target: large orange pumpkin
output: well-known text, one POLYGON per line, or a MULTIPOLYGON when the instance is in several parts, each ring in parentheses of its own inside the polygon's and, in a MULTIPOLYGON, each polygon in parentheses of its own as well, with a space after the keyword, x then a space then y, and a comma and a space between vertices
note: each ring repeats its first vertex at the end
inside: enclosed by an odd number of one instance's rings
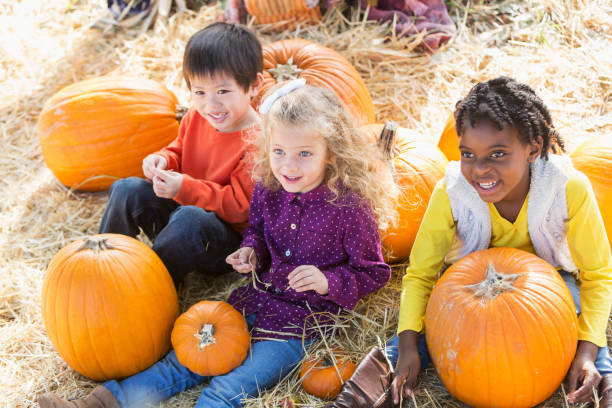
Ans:
POLYGON ((335 349, 331 351, 333 355, 333 360, 328 350, 320 350, 302 363, 300 371, 300 379, 302 383, 302 387, 310 394, 323 399, 331 399, 336 397, 340 391, 343 383, 347 381, 355 371, 356 367, 347 355, 340 350, 335 349))
POLYGON ((574 167, 584 173, 589 179, 592 185, 605 226, 609 243, 612 247, 612 138, 607 135, 600 135, 587 140, 571 153, 571 157, 574 167))
MULTIPOLYGON (((432 143, 423 137, 403 128, 397 128, 397 130, 390 130, 395 133, 394 142, 385 148, 393 150, 389 154, 391 158, 397 184, 400 190, 400 195, 397 205, 399 220, 395 228, 390 228, 382 234, 382 242, 385 249, 385 259, 389 262, 404 260, 408 258, 435 185, 444 175, 445 169, 448 162, 440 150, 432 143)), ((384 126, 380 124, 374 124, 363 128, 369 133, 369 137, 374 140, 379 138, 384 126)), ((395 129, 394 125, 386 125, 391 129, 395 129)))
POLYGON ((173 93, 157 82, 140 78, 118 77, 101 77, 75 83, 60 90, 45 103, 39 117, 38 133, 44 161, 63 185, 88 191, 105 190, 117 179, 132 176, 142 176, 142 161, 145 156, 165 146, 178 136, 177 99, 173 93))
POLYGON ((577 316, 570 292, 554 267, 531 253, 510 248, 493 248, 472 253, 454 264, 444 273, 432 291, 426 312, 426 337, 429 351, 440 378, 450 393, 460 400, 474 407, 531 407, 545 400, 558 388, 566 374, 574 357, 577 344, 577 316))
POLYGON ((282 0, 275 2, 268 0, 246 0, 246 9, 255 19, 256 24, 282 23, 275 28, 279 31, 293 28, 297 23, 311 24, 315 24, 319 22, 322 16, 319 4, 312 8, 307 8, 305 0, 282 0))
POLYGON ((299 78, 305 78, 307 83, 311 85, 325 87, 334 91, 343 101, 358 124, 362 125, 374 122, 375 116, 371 97, 361 76, 348 60, 336 51, 304 39, 294 39, 274 42, 263 47, 264 65, 264 81, 262 89, 255 101, 256 106, 267 90, 275 84, 282 81, 299 78))
POLYGON ((444 128, 438 142, 438 146, 443 153, 446 157, 448 161, 459 161, 460 159, 459 143, 454 115, 455 114, 451 113, 447 120, 444 128))
POLYGON ((190 308, 176 320, 172 332, 171 339, 178 361, 192 371, 202 376, 219 375, 225 374, 241 364, 246 357, 250 344, 250 337, 247 324, 243 316, 228 303, 221 301, 201 301, 190 308))
POLYGON ((53 257, 43 281, 42 300, 42 316, 48 334, 54 347, 71 368, 85 376, 98 381, 127 377, 146 369, 165 355, 170 347, 170 335, 174 321, 178 315, 178 299, 172 280, 164 265, 155 252, 143 243, 131 237, 115 234, 101 234, 74 241, 62 249, 53 257))

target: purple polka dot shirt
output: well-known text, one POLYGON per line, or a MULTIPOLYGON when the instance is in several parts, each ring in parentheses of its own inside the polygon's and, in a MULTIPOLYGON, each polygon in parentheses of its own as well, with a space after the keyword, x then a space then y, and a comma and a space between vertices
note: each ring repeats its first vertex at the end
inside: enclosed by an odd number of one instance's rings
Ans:
POLYGON ((384 263, 376 221, 369 206, 358 194, 351 192, 342 195, 332 203, 328 201, 334 196, 324 183, 307 193, 289 193, 281 188, 275 192, 260 185, 256 185, 251 201, 249 227, 244 231, 242 246, 252 247, 257 255, 257 280, 237 289, 230 295, 228 302, 244 314, 256 313, 252 334, 253 341, 272 338, 279 339, 315 338, 321 335, 320 331, 333 323, 328 316, 341 313, 343 309, 353 309, 360 298, 384 286, 391 274, 390 267, 384 263), (288 287, 288 274, 300 265, 312 265, 321 270, 328 280, 329 290, 328 295, 320 295, 313 290, 299 293, 288 287))

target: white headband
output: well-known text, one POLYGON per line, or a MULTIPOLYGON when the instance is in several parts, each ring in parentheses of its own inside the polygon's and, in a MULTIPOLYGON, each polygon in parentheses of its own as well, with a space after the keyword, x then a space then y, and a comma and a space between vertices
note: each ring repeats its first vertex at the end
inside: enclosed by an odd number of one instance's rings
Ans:
POLYGON ((298 88, 302 87, 306 84, 306 80, 304 78, 301 78, 290 81, 275 91, 263 101, 259 108, 259 112, 262 114, 267 114, 276 100, 298 88))

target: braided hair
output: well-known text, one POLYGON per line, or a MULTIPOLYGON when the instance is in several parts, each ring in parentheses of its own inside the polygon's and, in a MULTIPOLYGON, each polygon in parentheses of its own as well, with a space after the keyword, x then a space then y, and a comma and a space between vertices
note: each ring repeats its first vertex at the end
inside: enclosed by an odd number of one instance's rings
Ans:
POLYGON ((525 143, 537 142, 541 138, 543 143, 541 157, 547 159, 549 150, 555 153, 565 152, 565 145, 563 140, 555 129, 549 112, 542 99, 537 96, 532 88, 509 77, 501 76, 494 79, 476 84, 463 99, 457 102, 454 113, 458 136, 463 136, 467 122, 473 127, 483 120, 489 121, 501 131, 506 124, 515 128, 525 143))

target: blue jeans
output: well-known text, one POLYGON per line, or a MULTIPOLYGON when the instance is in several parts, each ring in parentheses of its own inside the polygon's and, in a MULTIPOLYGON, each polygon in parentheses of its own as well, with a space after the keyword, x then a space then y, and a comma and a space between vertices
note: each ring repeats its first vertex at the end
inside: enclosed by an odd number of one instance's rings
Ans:
MULTIPOLYGON (((207 408, 240 407, 243 398, 259 396, 259 392, 275 385, 301 361, 305 353, 300 340, 276 341, 271 340, 252 343, 244 363, 225 375, 205 377, 196 374, 179 363, 174 351, 148 369, 121 381, 110 381, 102 384, 108 389, 123 408, 141 407, 159 402, 205 381, 210 380, 209 385, 203 389, 195 408, 207 408)), ((247 315, 248 324, 253 322, 255 314, 247 315)), ((304 344, 307 349, 311 341, 306 340, 304 344)))
MULTIPOLYGON (((595 366, 602 377, 612 374, 612 359, 608 346, 599 348, 595 363, 595 366)), ((580 291, 575 278, 572 274, 564 271, 559 271, 561 276, 569 289, 573 299, 576 308, 576 312, 579 316, 581 312, 580 295, 580 291)))
MULTIPOLYGON (((612 374, 612 360, 608 346, 600 347, 595 363, 595 366, 602 377, 612 374)), ((580 304, 580 292, 575 279, 573 275, 564 271, 560 271, 561 276, 569 289, 576 307, 576 312, 579 316, 581 311, 580 304)), ((398 359, 399 337, 396 335, 386 343, 385 353, 394 367, 398 359)), ((424 334, 419 337, 418 347, 418 351, 421 362, 421 369, 425 368, 431 361, 424 334)))
POLYGON ((141 228, 153 243, 153 249, 162 260, 176 284, 183 280, 185 275, 194 270, 199 270, 212 275, 217 275, 231 271, 231 267, 225 262, 225 257, 238 248, 241 241, 240 235, 213 213, 195 206, 181 206, 173 200, 156 197, 150 181, 135 177, 117 180, 112 184, 108 203, 99 228, 99 233, 116 233, 135 237, 141 228))

